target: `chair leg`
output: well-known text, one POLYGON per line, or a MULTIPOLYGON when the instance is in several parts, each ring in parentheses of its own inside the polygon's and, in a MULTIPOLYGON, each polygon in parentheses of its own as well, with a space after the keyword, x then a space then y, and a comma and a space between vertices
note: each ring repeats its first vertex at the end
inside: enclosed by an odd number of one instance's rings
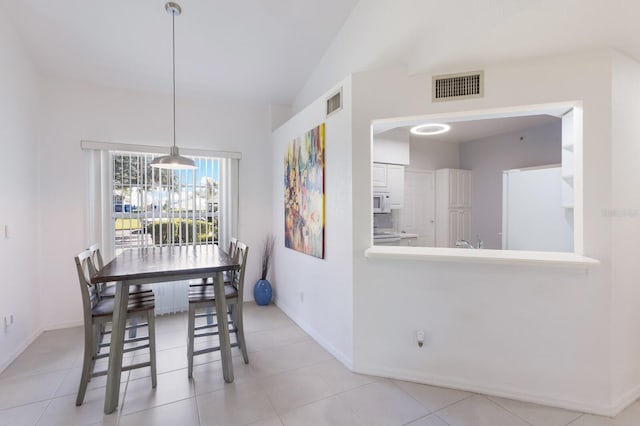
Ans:
POLYGON ((95 326, 93 324, 90 326, 85 326, 85 335, 84 339, 85 341, 84 348, 82 374, 80 381, 79 388, 76 400, 76 406, 82 405, 86 391, 88 383, 90 379, 94 361, 94 355, 95 345, 93 339, 95 326))
MULTIPOLYGON (((96 324, 92 324, 93 338, 92 345, 93 343, 92 354, 90 360, 90 365, 89 369, 90 373, 94 371, 95 369, 96 357, 100 351, 100 327, 105 325, 103 324, 96 324)), ((89 373, 88 381, 92 380, 91 379, 91 375, 89 373)))
POLYGON ((192 379, 193 369, 194 348, 195 328, 195 322, 196 308, 194 304, 189 304, 188 319, 188 340, 187 345, 188 367, 188 377, 192 379))
POLYGON ((151 376, 152 380, 152 388, 156 388, 157 384, 156 363, 156 355, 155 332, 155 314, 153 309, 149 309, 147 312, 148 332, 149 344, 151 376))
MULTIPOLYGON (((249 364, 248 354, 245 341, 243 323, 242 313, 240 308, 237 304, 233 304, 232 314, 234 327, 236 331, 236 339, 240 347, 243 357, 245 364, 249 364)), ((242 301, 237 302, 242 304, 242 301)))

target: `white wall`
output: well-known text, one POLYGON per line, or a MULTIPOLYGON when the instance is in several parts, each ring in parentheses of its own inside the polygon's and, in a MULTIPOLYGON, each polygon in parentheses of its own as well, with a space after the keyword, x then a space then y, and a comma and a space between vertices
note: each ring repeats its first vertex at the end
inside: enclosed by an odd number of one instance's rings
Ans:
POLYGON ((430 75, 407 76, 399 69, 353 75, 353 150, 354 366, 356 371, 472 390, 583 410, 610 414, 617 409, 610 381, 610 326, 611 228, 601 212, 609 204, 611 184, 611 52, 603 51, 484 67, 486 82, 484 99, 431 104, 430 75), (583 168, 576 174, 576 187, 583 200, 583 211, 577 208, 576 227, 583 230, 584 254, 600 260, 601 264, 588 270, 545 267, 476 264, 464 262, 406 261, 364 258, 364 252, 371 242, 370 169, 369 128, 372 119, 560 102, 582 100, 584 116, 584 147, 575 154, 583 156, 583 168), (427 336, 426 346, 419 350, 414 340, 416 329, 425 329, 427 336))
POLYGON ((460 168, 460 144, 442 141, 429 141, 429 139, 412 136, 410 143, 410 150, 411 154, 410 167, 414 169, 435 170, 445 168, 460 168))
MULTIPOLYGON (((273 228, 277 241, 274 253, 273 282, 275 298, 278 306, 329 351, 344 363, 350 366, 353 355, 353 323, 351 215, 352 211, 351 188, 351 143, 351 78, 346 78, 337 85, 343 87, 343 110, 325 119, 325 96, 318 99, 275 131, 272 136, 272 166, 273 228), (319 259, 284 247, 284 210, 283 161, 288 144, 295 138, 302 135, 323 122, 325 123, 325 259, 319 259)), ((367 220, 371 223, 371 214, 367 220)))
POLYGON ((3 14, 0 18, 0 55, 2 63, 0 67, 0 146, 2 150, 0 173, 0 188, 2 195, 0 214, 0 268, 2 275, 0 286, 0 372, 37 336, 39 329, 38 291, 40 284, 37 280, 36 270, 38 264, 34 252, 38 246, 38 176, 39 172, 38 163, 39 102, 37 75, 34 68, 12 26, 3 14), (14 325, 4 331, 4 317, 14 314, 14 325), (4 226, 8 226, 8 239, 4 233, 4 226))
POLYGON ((460 144, 460 168, 473 171, 472 186, 472 237, 474 241, 478 238, 483 240, 485 249, 501 249, 502 215, 502 172, 505 170, 561 163, 561 139, 562 126, 559 119, 558 123, 534 127, 514 132, 507 133, 460 144))
MULTIPOLYGON (((171 113, 171 97, 48 79, 43 86, 43 130, 41 146, 41 160, 37 165, 41 173, 40 255, 39 277, 40 281, 41 309, 45 328, 53 328, 78 323, 81 319, 81 308, 77 277, 72 257, 88 245, 86 201, 87 156, 80 148, 80 140, 88 140, 169 146, 172 142, 171 113)), ((270 127, 268 106, 178 98, 177 103, 177 146, 182 147, 203 148, 242 152, 240 161, 239 238, 250 246, 246 278, 247 298, 252 299, 253 284, 259 277, 260 254, 264 237, 270 230, 272 208, 268 175, 271 176, 270 151, 269 141, 270 127)))
POLYGON ((393 164, 408 165, 410 161, 410 135, 408 129, 393 129, 383 133, 375 135, 373 139, 373 145, 372 152, 374 162, 393 164))
POLYGON ((613 63, 613 120, 612 127, 613 153, 611 161, 612 177, 612 186, 610 203, 599 213, 603 215, 612 233, 612 310, 611 314, 612 328, 611 345, 613 349, 611 361, 613 380, 613 395, 619 397, 621 403, 627 403, 636 398, 640 384, 640 309, 640 264, 639 260, 640 250, 638 243, 640 239, 640 163, 640 129, 637 124, 640 112, 640 64, 616 53, 613 63))

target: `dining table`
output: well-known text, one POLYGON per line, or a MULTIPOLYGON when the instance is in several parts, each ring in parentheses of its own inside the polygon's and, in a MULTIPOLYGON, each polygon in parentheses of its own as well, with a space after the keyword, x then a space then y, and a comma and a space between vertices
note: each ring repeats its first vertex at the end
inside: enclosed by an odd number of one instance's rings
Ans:
MULTIPOLYGON (((128 301, 129 286, 134 285, 212 278, 215 294, 224 294, 224 272, 241 268, 239 263, 216 245, 206 244, 125 249, 101 269, 92 275, 91 280, 93 284, 112 282, 116 283, 110 351, 105 395, 104 414, 110 414, 117 408, 119 396, 128 301)), ((229 384, 234 381, 228 326, 226 301, 224 297, 215 297, 215 304, 224 380, 229 384)))

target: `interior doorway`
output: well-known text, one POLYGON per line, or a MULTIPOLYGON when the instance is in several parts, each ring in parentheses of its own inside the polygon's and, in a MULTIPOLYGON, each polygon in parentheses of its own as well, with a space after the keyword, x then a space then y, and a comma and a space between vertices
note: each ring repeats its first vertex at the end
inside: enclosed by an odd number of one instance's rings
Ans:
POLYGON ((400 216, 399 231, 419 235, 415 246, 428 247, 435 247, 435 175, 433 170, 427 170, 407 169, 405 172, 405 184, 404 207, 400 211, 400 216))

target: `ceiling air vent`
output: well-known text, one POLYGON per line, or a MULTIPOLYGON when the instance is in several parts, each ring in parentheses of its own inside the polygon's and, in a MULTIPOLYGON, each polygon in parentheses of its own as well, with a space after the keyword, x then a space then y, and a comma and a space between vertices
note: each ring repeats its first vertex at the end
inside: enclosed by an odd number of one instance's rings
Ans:
POLYGON ((483 97, 483 92, 484 78, 483 71, 476 71, 472 72, 435 76, 432 79, 432 98, 433 102, 452 100, 483 97))
POLYGON ((337 91, 328 97, 326 101, 326 116, 328 117, 333 114, 342 109, 342 86, 337 91))

